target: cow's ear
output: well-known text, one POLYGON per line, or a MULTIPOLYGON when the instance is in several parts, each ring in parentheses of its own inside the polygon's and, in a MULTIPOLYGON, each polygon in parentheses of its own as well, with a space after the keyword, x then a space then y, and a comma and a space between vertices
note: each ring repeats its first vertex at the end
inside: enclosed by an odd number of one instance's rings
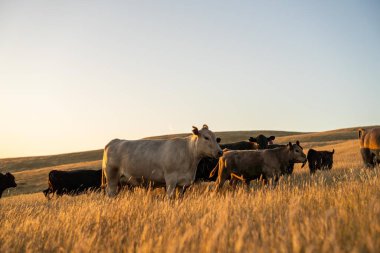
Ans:
POLYGON ((296 143, 301 149, 302 151, 303 149, 303 147, 301 146, 299 141, 297 139, 296 143))
POLYGON ((334 150, 330 153, 334 154, 335 150, 333 149, 334 150))
POLYGON ((275 140, 275 136, 270 136, 268 139, 267 137, 268 141, 272 141, 275 140))
POLYGON ((291 142, 288 143, 288 148, 291 150, 293 150, 293 146, 291 142))
POLYGON ((257 139, 252 137, 250 137, 249 140, 251 142, 257 142, 257 139))
POLYGON ((207 129, 208 131, 209 128, 207 124, 204 124, 202 128, 205 129, 207 129))
POLYGON ((193 131, 192 129, 193 134, 198 136, 199 135, 199 131, 197 127, 193 126, 192 125, 193 129, 193 131))
POLYGON ((217 143, 220 143, 221 142, 221 138, 219 137, 217 137, 216 140, 217 143))

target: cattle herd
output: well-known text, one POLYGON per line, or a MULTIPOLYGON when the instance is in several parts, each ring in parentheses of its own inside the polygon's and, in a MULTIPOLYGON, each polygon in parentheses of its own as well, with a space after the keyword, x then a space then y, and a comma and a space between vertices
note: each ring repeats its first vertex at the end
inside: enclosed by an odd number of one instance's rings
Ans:
MULTIPOLYGON (((310 148, 306 156, 299 141, 284 145, 274 144, 275 136, 267 137, 261 134, 254 138, 250 137, 248 141, 244 141, 226 144, 219 144, 221 140, 205 125, 200 129, 194 127, 190 136, 183 138, 177 138, 166 140, 133 140, 133 141, 114 139, 105 146, 103 155, 102 168, 98 170, 50 171, 48 177, 49 187, 42 192, 49 200, 55 193, 58 197, 64 194, 74 195, 89 191, 100 191, 104 189, 105 194, 111 197, 116 196, 122 188, 145 187, 165 187, 169 198, 173 197, 176 189, 179 189, 179 196, 183 195, 188 187, 197 182, 215 182, 215 189, 219 190, 227 179, 234 189, 239 181, 248 186, 251 180, 257 179, 262 180, 264 184, 270 181, 275 185, 281 175, 292 174, 295 163, 301 163, 303 167, 308 162, 311 175, 317 170, 331 170, 333 166, 333 159, 334 151, 317 151, 310 148)), ((368 130, 359 129, 358 134, 362 158, 365 166, 369 168, 373 168, 380 163, 380 128, 373 128, 368 130)), ((0 174, 0 199, 4 190, 11 187, 16 187, 15 177, 10 173, 0 174)))

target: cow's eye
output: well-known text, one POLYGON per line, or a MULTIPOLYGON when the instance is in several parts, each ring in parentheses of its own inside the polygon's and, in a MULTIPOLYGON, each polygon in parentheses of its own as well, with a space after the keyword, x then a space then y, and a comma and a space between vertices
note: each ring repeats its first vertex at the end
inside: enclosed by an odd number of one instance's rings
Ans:
POLYGON ((207 140, 209 140, 209 138, 207 137, 203 137, 207 140))
POLYGON ((297 153, 300 153, 298 152, 300 151, 296 150, 297 153))

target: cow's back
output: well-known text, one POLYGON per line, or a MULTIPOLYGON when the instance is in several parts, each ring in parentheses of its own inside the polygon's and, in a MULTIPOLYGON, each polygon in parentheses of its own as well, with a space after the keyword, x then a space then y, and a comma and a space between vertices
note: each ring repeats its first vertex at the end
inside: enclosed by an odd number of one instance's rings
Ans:
POLYGON ((116 169, 120 176, 124 176, 127 178, 143 178, 158 182, 164 182, 164 173, 169 173, 181 169, 181 165, 185 163, 189 158, 186 148, 187 148, 187 143, 185 139, 176 138, 178 139, 164 140, 136 140, 132 141, 126 140, 118 140, 114 141, 105 148, 107 164, 105 166, 116 169))
POLYGON ((54 191, 59 191, 67 193, 72 192, 81 192, 90 189, 96 189, 100 188, 101 182, 101 170, 84 170, 66 171, 62 171, 54 170, 49 173, 49 185, 51 185, 54 191))
POLYGON ((363 148, 367 148, 371 150, 380 150, 380 128, 374 128, 370 130, 369 130, 365 137, 364 136, 363 148))
POLYGON ((263 149, 263 151, 255 150, 238 150, 236 151, 230 151, 226 152, 223 156, 225 163, 231 172, 244 175, 250 179, 255 179, 259 178, 262 173, 262 168, 265 161, 265 153, 263 149))
POLYGON ((254 150, 258 149, 258 145, 256 143, 244 141, 239 141, 241 142, 230 143, 224 144, 220 144, 220 146, 222 149, 239 150, 254 150))

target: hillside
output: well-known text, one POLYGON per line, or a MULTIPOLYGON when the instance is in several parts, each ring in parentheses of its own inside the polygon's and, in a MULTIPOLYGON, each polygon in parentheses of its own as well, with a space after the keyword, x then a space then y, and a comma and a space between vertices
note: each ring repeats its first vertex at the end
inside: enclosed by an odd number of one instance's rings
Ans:
MULTIPOLYGON (((49 172, 54 169, 66 170, 83 169, 100 169, 103 149, 98 150, 48 156, 46 156, 0 159, 0 172, 4 173, 9 171, 15 175, 18 184, 17 188, 8 190, 4 192, 4 196, 16 195, 26 193, 38 192, 47 187, 47 176, 49 172)), ((346 143, 346 141, 357 139, 357 131, 358 127, 353 128, 348 128, 322 132, 308 133, 277 131, 246 131, 216 132, 217 136, 222 138, 222 143, 225 143, 246 140, 251 136, 256 136, 259 134, 264 134, 268 136, 272 135, 276 135, 275 143, 286 143, 290 141, 294 142, 299 139, 304 148, 329 146, 329 148, 346 143)), ((146 139, 163 139, 186 136, 189 134, 178 134, 176 135, 171 135, 148 137, 146 139)))
MULTIPOLYGON (((234 191, 226 183, 220 193, 214 192, 214 183, 199 183, 192 186, 182 199, 167 200, 163 189, 149 190, 136 188, 132 191, 123 191, 115 198, 110 198, 100 193, 83 194, 75 197, 65 196, 47 201, 41 193, 18 195, 0 199, 0 217, 6 217, 0 220, 0 252, 69 252, 261 252, 377 252, 380 247, 380 210, 379 206, 380 194, 379 167, 373 170, 363 169, 357 140, 336 140, 334 145, 319 142, 319 146, 312 146, 318 149, 335 149, 334 168, 330 171, 319 171, 311 177, 306 167, 302 169, 297 165, 293 174, 282 178, 276 187, 264 186, 258 182, 252 182, 249 189, 240 186, 234 191)), ((46 186, 45 176, 51 167, 15 173, 17 180, 25 182, 25 192, 34 191, 31 185, 35 184, 42 189, 46 186)), ((83 162, 74 165, 92 167, 100 166, 100 160, 95 162, 83 162)), ((61 165, 58 169, 73 169, 72 165, 61 165)))

